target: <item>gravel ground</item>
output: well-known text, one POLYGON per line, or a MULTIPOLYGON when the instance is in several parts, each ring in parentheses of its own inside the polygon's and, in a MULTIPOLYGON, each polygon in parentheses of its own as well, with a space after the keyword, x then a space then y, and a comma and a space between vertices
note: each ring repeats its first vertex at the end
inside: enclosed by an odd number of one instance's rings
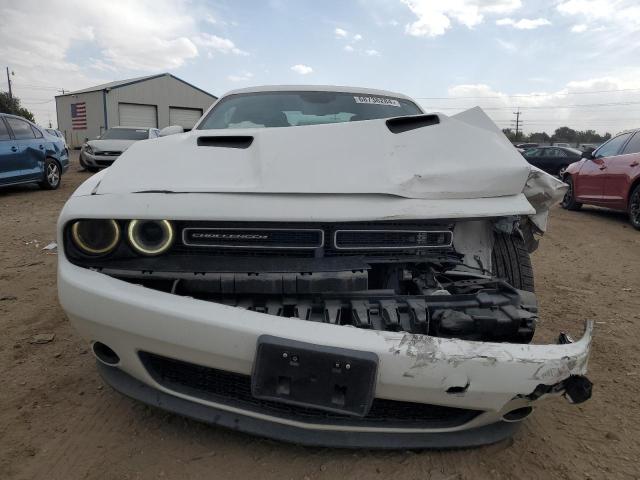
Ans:
POLYGON ((116 393, 100 381, 86 344, 74 333, 59 305, 56 290, 56 255, 41 249, 55 238, 55 219, 68 196, 89 174, 78 170, 77 154, 58 191, 41 191, 36 187, 18 187, 0 190, 0 223, 3 239, 0 253, 0 364, 3 373, 0 391, 0 479, 254 478, 275 479, 387 478, 420 479, 539 478, 564 479, 640 478, 637 460, 640 455, 640 381, 640 234, 628 225, 624 215, 587 207, 580 213, 552 209, 550 228, 533 257, 542 322, 535 340, 553 339, 561 328, 580 336, 584 319, 596 319, 596 331, 589 376, 595 385, 593 399, 577 407, 560 400, 542 404, 512 440, 479 449, 451 451, 408 451, 386 452, 307 448, 262 439, 201 424, 139 404, 116 393))

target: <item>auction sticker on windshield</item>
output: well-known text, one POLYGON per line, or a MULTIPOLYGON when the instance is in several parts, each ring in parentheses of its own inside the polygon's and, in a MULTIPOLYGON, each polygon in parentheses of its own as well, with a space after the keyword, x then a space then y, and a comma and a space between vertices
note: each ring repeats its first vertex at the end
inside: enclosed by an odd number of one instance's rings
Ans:
POLYGON ((401 106, 398 100, 381 97, 361 96, 354 96, 355 103, 366 104, 372 104, 390 106, 399 107, 401 106))

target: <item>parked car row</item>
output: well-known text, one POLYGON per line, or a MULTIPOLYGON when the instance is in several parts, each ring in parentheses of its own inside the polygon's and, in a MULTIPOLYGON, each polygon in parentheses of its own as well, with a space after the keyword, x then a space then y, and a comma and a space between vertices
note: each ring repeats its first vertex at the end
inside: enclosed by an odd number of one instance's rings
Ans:
POLYGON ((585 204, 610 208, 628 213, 630 222, 634 228, 640 229, 640 129, 619 134, 600 146, 593 152, 585 151, 580 160, 568 166, 562 175, 562 179, 568 184, 569 188, 561 204, 567 210, 578 210, 585 204))
POLYGON ((114 127, 107 130, 100 136, 96 139, 87 141, 81 148, 80 157, 80 165, 87 170, 95 173, 98 169, 108 167, 128 148, 134 143, 141 140, 156 138, 160 136, 160 130, 156 128, 114 127))
POLYGON ((8 114, 0 113, 0 186, 32 183, 36 183, 43 189, 55 189, 59 187, 62 175, 68 169, 69 163, 68 150, 64 140, 55 135, 50 134, 31 122, 21 117, 8 114))
POLYGON ((544 146, 546 147, 536 147, 527 149, 522 155, 531 164, 552 175, 556 175, 562 178, 567 167, 581 158, 582 151, 568 147, 544 146))

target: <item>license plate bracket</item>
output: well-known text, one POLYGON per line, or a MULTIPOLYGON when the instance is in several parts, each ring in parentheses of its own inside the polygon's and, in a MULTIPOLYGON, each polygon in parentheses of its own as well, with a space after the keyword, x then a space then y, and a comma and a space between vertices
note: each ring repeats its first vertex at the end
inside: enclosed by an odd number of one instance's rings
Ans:
POLYGON ((378 360, 375 353, 317 345, 263 334, 258 340, 251 385, 253 396, 257 398, 324 410, 348 415, 365 416, 368 412, 374 399, 378 360))

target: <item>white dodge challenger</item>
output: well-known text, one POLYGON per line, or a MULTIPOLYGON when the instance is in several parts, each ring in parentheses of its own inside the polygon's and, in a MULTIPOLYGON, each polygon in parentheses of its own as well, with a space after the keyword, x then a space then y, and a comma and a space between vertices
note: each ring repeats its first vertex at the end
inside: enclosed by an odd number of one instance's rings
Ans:
POLYGON ((59 218, 59 299, 70 320, 91 345, 103 380, 127 396, 195 419, 267 437, 311 445, 378 448, 462 447, 493 443, 511 435, 538 403, 562 395, 575 404, 590 398, 591 384, 585 376, 592 335, 591 322, 577 341, 562 332, 556 344, 531 344, 538 318, 530 255, 546 225, 548 208, 563 196, 565 184, 529 165, 480 108, 453 115, 425 114, 410 97, 386 91, 341 87, 277 86, 232 91, 218 100, 190 132, 133 144, 111 167, 89 178, 69 199, 59 218))

